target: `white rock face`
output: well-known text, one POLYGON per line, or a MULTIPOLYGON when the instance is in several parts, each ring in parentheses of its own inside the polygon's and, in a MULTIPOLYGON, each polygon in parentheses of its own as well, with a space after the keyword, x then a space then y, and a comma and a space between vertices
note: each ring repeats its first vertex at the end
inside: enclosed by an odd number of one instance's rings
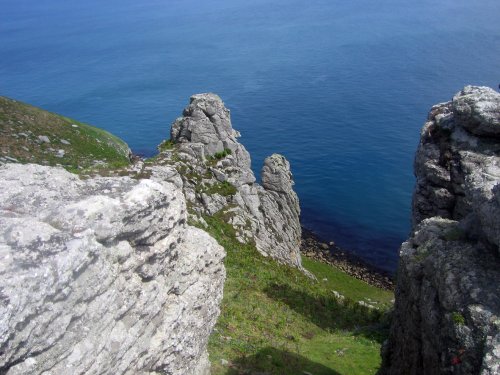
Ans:
POLYGON ((300 252, 295 250, 301 244, 300 207, 298 197, 293 189, 293 181, 289 162, 282 155, 274 154, 265 159, 261 173, 262 183, 262 189, 259 185, 259 193, 261 209, 258 215, 258 225, 255 235, 257 247, 265 250, 273 257, 285 263, 301 268, 301 261, 300 252))
MULTIPOLYGON (((206 348, 208 337, 218 317, 225 273, 223 265, 224 251, 207 233, 186 225, 186 208, 182 190, 171 183, 153 179, 137 180, 126 177, 81 179, 61 169, 32 165, 10 164, 0 168, 0 373, 10 374, 209 374, 206 348)), ((172 174, 160 167, 156 175, 172 174)))

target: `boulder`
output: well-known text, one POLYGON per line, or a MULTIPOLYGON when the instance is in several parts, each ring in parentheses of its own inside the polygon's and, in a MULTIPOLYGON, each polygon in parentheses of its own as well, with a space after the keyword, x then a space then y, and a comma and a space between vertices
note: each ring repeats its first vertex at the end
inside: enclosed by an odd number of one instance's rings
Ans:
MULTIPOLYGON (((209 364, 206 350, 208 338, 218 317, 225 275, 223 263, 224 251, 207 233, 186 224, 187 217, 185 200, 181 188, 160 178, 138 180, 126 177, 80 179, 62 169, 35 165, 10 164, 0 168, 0 374, 209 374, 209 364)), ((164 177, 174 174, 169 167, 157 167, 154 175, 164 177)))
POLYGON ((476 135, 483 136, 500 137, 500 114, 498 108, 500 108, 500 95, 493 89, 486 87, 467 86, 454 96, 452 102, 452 107, 455 118, 459 121, 464 128, 476 135))

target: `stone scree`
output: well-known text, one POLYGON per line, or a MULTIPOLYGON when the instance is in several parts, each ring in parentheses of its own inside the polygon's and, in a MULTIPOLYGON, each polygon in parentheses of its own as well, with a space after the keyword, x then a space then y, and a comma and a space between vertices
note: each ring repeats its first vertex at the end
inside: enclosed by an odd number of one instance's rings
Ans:
POLYGON ((383 364, 381 374, 476 374, 491 375, 500 373, 500 101, 500 94, 489 88, 467 86, 453 97, 452 101, 434 106, 422 130, 420 142, 415 160, 416 187, 413 199, 413 234, 402 246, 397 280, 395 308, 389 339, 382 350, 383 364))
MULTIPOLYGON (((0 374, 210 374, 206 348, 208 339, 218 317, 225 276, 223 263, 224 251, 207 233, 187 225, 186 206, 179 177, 176 185, 158 178, 137 180, 126 177, 80 179, 62 169, 32 165, 9 164, 0 168, 0 374)), ((172 177, 177 172, 159 166, 153 175, 172 177)))

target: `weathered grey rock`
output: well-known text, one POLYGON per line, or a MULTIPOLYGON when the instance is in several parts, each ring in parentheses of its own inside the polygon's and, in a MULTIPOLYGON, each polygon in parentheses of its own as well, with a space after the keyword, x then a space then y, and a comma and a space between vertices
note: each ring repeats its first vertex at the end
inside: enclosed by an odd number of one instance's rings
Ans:
POLYGON ((162 178, 174 174, 168 167, 156 167, 151 179, 136 180, 128 177, 80 179, 61 169, 32 165, 13 165, 0 166, 0 374, 208 374, 207 340, 218 316, 225 273, 223 265, 224 250, 207 233, 186 225, 186 208, 182 190, 162 178))
POLYGON ((482 127, 485 122, 491 124, 500 117, 500 95, 491 89, 468 86, 454 96, 453 101, 435 106, 431 109, 428 120, 423 128, 415 160, 415 171, 417 182, 413 200, 413 220, 414 226, 426 218, 437 216, 466 222, 477 227, 468 229, 474 232, 476 237, 486 236, 491 243, 500 245, 499 220, 500 210, 496 185, 500 183, 500 139, 475 135, 469 132, 470 118, 455 114, 456 103, 466 102, 474 109, 475 119, 487 119, 477 125, 482 127), (488 105, 483 104, 486 92, 489 99, 488 105), (496 109, 489 104, 497 103, 496 109))
POLYGON ((44 143, 51 143, 49 137, 44 135, 43 135, 38 136, 38 138, 39 142, 44 143))
POLYGON ((293 189, 293 181, 289 163, 282 155, 275 154, 265 159, 261 174, 262 187, 259 191, 260 207, 255 238, 257 248, 264 252, 269 252, 269 245, 273 246, 271 256, 284 263, 290 264, 296 267, 301 267, 300 249, 301 235, 299 199, 293 189))
POLYGON ((389 338, 383 350, 383 374, 500 374, 500 139, 496 138, 500 108, 500 95, 489 89, 468 86, 454 97, 453 101, 434 106, 423 129, 415 161, 416 187, 413 200, 413 232, 409 240, 401 246, 394 315, 389 338))
POLYGON ((477 135, 500 137, 500 95, 492 89, 487 87, 466 86, 463 90, 455 95, 452 102, 453 112, 455 116, 464 128, 477 135))
POLYGON ((292 191, 293 193, 293 187, 294 183, 290 169, 290 164, 284 157, 278 154, 273 154, 273 155, 265 159, 261 174, 262 186, 267 190, 287 194, 292 191))
POLYGON ((500 325, 499 314, 500 310, 499 287, 500 279, 498 258, 487 244, 467 240, 458 222, 438 217, 424 220, 417 228, 412 237, 402 245, 398 272, 396 302, 389 342, 385 355, 386 374, 498 374, 500 361, 498 341, 500 337, 500 325), (494 343, 496 339, 497 344, 493 344, 490 348, 484 347, 486 341, 494 343))
POLYGON ((279 261, 302 269, 300 253, 301 229, 299 219, 300 212, 298 199, 293 189, 293 182, 289 163, 283 156, 273 155, 266 159, 262 171, 262 186, 255 183, 255 177, 250 166, 250 157, 246 149, 237 140, 239 133, 232 128, 229 111, 217 95, 208 93, 191 96, 190 103, 183 113, 173 124, 171 130, 171 140, 176 143, 175 150, 164 152, 161 156, 175 164, 183 179, 185 195, 195 213, 212 215, 222 211, 235 228, 238 238, 242 242, 254 241, 258 251, 279 261))
POLYGON ((227 149, 231 150, 233 157, 240 168, 250 168, 250 158, 249 154, 243 146, 236 141, 240 134, 232 128, 230 117, 230 112, 224 105, 220 97, 213 93, 195 94, 190 99, 190 104, 184 109, 183 116, 177 119, 172 125, 170 134, 171 140, 177 143, 191 143, 189 147, 195 155, 207 157, 223 151, 227 149), (202 148, 196 146, 196 144, 202 144, 202 148))

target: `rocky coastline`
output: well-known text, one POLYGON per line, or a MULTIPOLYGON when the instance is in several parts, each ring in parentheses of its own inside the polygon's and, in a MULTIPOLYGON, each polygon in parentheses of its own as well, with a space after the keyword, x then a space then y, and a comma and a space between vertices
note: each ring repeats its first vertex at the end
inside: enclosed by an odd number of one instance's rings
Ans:
POLYGON ((299 200, 293 188, 294 183, 290 164, 283 155, 274 154, 266 158, 261 170, 261 183, 256 183, 256 178, 251 168, 250 154, 238 140, 240 133, 232 127, 230 112, 218 95, 211 93, 192 95, 182 115, 173 122, 170 132, 170 139, 163 142, 159 147, 160 153, 152 163, 158 165, 170 165, 176 169, 182 181, 182 188, 188 204, 188 210, 191 221, 203 223, 203 216, 221 215, 234 229, 240 243, 254 243, 257 250, 263 255, 274 259, 280 263, 295 267, 310 275, 302 266, 299 249, 301 236, 299 200))
MULTIPOLYGON (((15 160, 0 161, 0 224, 0 264, 0 374, 84 373, 149 374, 161 373, 206 375, 210 373, 207 345, 221 310, 226 269, 223 261, 228 252, 208 232, 212 218, 218 220, 222 236, 231 236, 233 256, 242 257, 246 246, 280 264, 293 267, 301 285, 322 285, 302 264, 301 255, 328 264, 365 283, 396 293, 389 336, 383 345, 381 374, 496 374, 500 372, 500 303, 499 296, 500 194, 500 95, 489 88, 467 86, 448 102, 433 106, 424 126, 415 160, 416 187, 413 198, 413 225, 411 237, 401 246, 397 279, 299 225, 300 209, 288 160, 276 153, 266 159, 262 168, 262 184, 257 184, 246 149, 237 140, 239 133, 232 128, 229 111, 215 94, 196 94, 171 128, 170 139, 160 144, 158 156, 145 160, 120 153, 120 144, 107 144, 111 149, 118 148, 108 168, 80 167, 85 158, 69 149, 57 160, 49 158, 51 151, 37 133, 23 138, 12 136, 2 152, 15 160), (34 146, 44 167, 23 159, 22 151, 34 146)), ((65 145, 83 142, 87 150, 109 138, 107 133, 88 142, 84 126, 52 116, 66 132, 51 139, 65 145)), ((49 115, 27 106, 17 106, 5 104, 8 126, 26 125, 15 116, 22 110, 34 113, 27 125, 34 125, 49 115)), ((280 297, 286 286, 273 283, 261 293, 280 297)), ((237 284, 258 278, 246 270, 237 284)), ((339 293, 328 287, 327 295, 339 293)), ((332 307, 342 306, 332 300, 332 307)), ((358 305, 371 307, 359 300, 358 305)))
POLYGON ((207 348, 209 337, 219 316, 226 274, 224 265, 225 249, 203 229, 207 228, 206 218, 217 215, 221 221, 231 225, 237 242, 252 244, 260 254, 292 267, 313 278, 302 266, 299 248, 301 230, 299 221, 300 209, 288 161, 282 155, 274 154, 265 159, 261 174, 262 184, 258 184, 250 167, 250 155, 237 140, 239 133, 232 128, 229 111, 216 94, 199 94, 191 97, 189 104, 172 126, 169 139, 159 146, 159 156, 148 160, 141 160, 122 151, 120 142, 111 143, 112 136, 36 108, 6 99, 0 122, 2 133, 6 124, 13 133, 17 124, 34 129, 45 118, 60 122, 58 128, 45 124, 52 140, 81 147, 64 151, 65 159, 48 161, 50 155, 46 145, 14 136, 2 146, 2 153, 15 156, 0 162, 0 334, 0 373, 17 374, 113 373, 118 374, 182 374, 205 375, 210 373, 207 348), (89 168, 80 168, 85 155, 94 145, 105 142, 109 147, 101 154, 119 155, 113 163, 91 161, 89 168), (31 146, 40 159, 23 159, 21 151, 31 146), (27 124, 17 119, 25 112, 34 113, 27 124), (88 142, 88 133, 101 135, 88 142), (31 164, 40 160, 47 166, 31 164))
POLYGON ((327 242, 322 239, 312 231, 306 228, 302 227, 301 255, 313 259, 337 268, 349 275, 370 285, 387 290, 394 290, 394 284, 392 276, 389 272, 376 267, 368 263, 358 256, 338 246, 333 242, 327 242))

